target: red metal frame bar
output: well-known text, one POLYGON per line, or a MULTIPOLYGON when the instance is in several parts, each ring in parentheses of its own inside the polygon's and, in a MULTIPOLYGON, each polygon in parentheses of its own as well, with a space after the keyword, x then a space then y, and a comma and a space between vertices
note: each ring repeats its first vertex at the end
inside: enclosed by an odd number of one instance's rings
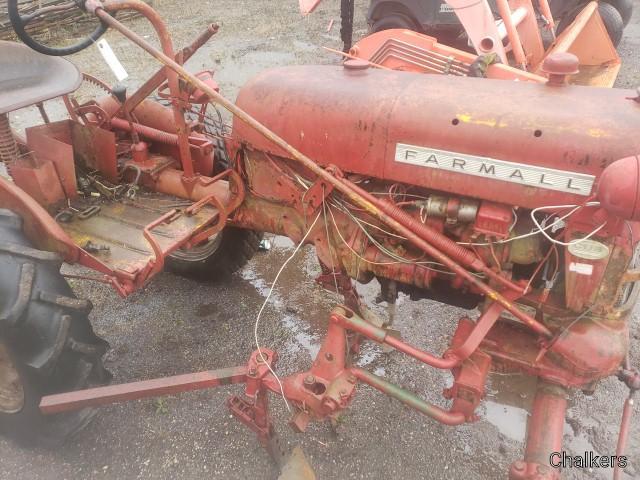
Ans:
POLYGON ((527 434, 524 460, 517 461, 512 464, 509 474, 510 480, 554 480, 560 478, 560 470, 552 468, 550 464, 551 453, 562 451, 563 432, 567 405, 567 393, 565 389, 559 386, 542 382, 538 386, 527 428, 527 434))
POLYGON ((40 406, 41 411, 45 414, 56 414, 89 407, 95 407, 115 403, 173 394, 246 382, 247 370, 246 366, 234 367, 149 380, 102 387, 54 395, 43 397, 40 406))

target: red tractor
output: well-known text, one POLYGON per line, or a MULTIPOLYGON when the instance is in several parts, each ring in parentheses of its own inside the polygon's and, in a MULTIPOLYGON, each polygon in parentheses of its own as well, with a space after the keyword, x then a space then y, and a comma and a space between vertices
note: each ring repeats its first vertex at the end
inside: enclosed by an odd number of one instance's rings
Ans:
POLYGON ((9 12, 18 37, 40 54, 16 43, 0 43, 1 155, 11 177, 0 183, 0 429, 30 442, 59 440, 85 426, 97 405, 236 383, 245 384, 244 394, 230 398, 228 407, 277 456, 268 406, 269 391, 283 398, 292 415, 292 426, 302 432, 311 420, 336 419, 350 403, 358 385, 370 385, 436 421, 453 426, 474 421, 490 372, 521 372, 539 379, 523 459, 510 467, 511 479, 559 478, 549 455, 561 451, 568 391, 592 391, 603 377, 616 376, 630 388, 617 449, 616 476, 622 472, 634 394, 640 387, 640 374, 629 363, 629 318, 638 296, 640 223, 640 95, 635 91, 567 85, 567 76, 577 70, 577 58, 565 53, 547 58, 547 83, 471 78, 464 75, 432 75, 373 68, 364 60, 349 60, 339 66, 299 66, 266 70, 243 87, 235 104, 220 95, 211 71, 191 74, 182 66, 218 29, 211 25, 190 46, 175 52, 165 24, 153 9, 139 0, 87 0, 78 4, 102 22, 89 40, 61 49, 46 47, 30 36, 28 22, 52 11, 19 12, 17 0, 9 0, 9 12), (62 262, 84 265, 97 273, 84 279, 109 283, 124 298, 142 287, 165 268, 208 278, 236 270, 252 256, 260 239, 259 231, 286 235, 299 245, 314 244, 322 270, 318 283, 344 296, 344 304, 334 307, 325 339, 311 369, 281 378, 276 374, 277 353, 260 346, 256 328, 256 348, 247 365, 123 385, 103 386, 110 379, 100 360, 109 345, 94 334, 87 318, 91 303, 76 298, 59 271, 62 262), (380 320, 365 307, 353 285, 375 279, 381 284, 381 296, 393 306, 399 292, 480 311, 476 318, 462 317, 443 353, 428 352, 391 333, 393 315, 380 320), (92 44, 110 26, 163 64, 135 93, 110 87, 85 73, 84 80, 105 89, 105 95, 83 102, 72 96, 83 80, 75 66, 54 56, 75 52, 92 44), (437 406, 353 363, 364 340, 380 343, 437 369, 451 370, 455 384, 444 392, 450 407, 437 406), (132 9, 147 17, 159 35, 161 52, 116 20, 115 12, 132 9), (27 129, 25 139, 12 133, 6 113, 30 105, 40 105, 44 123, 27 129), (64 95, 70 119, 51 123, 41 102, 64 95), (227 108, 235 118, 230 132, 218 121, 215 106, 227 108))

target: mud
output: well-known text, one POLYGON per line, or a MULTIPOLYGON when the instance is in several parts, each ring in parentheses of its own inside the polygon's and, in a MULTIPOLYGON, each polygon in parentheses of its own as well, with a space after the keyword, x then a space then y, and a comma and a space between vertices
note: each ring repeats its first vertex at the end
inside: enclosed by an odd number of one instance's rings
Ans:
MULTIPOLYGON (((226 479, 275 478, 275 470, 251 432, 230 417, 223 402, 237 387, 104 407, 90 427, 60 450, 24 450, 0 438, 0 479, 181 479, 204 478, 226 479)), ((531 380, 517 376, 493 376, 479 422, 454 428, 442 426, 363 386, 354 402, 335 432, 326 424, 312 425, 306 435, 295 435, 286 428, 287 413, 282 401, 274 396, 273 409, 280 433, 290 442, 301 444, 320 479, 406 478, 481 479, 505 478, 509 463, 520 458, 528 407, 533 397, 531 380)), ((74 282, 76 294, 94 301, 92 317, 97 331, 113 345, 106 362, 118 383, 244 363, 254 347, 253 334, 254 319, 280 266, 292 252, 292 243, 275 237, 271 252, 260 254, 226 285, 202 285, 165 273, 144 290, 123 301, 104 285, 74 282)), ((262 69, 277 65, 336 62, 336 57, 320 49, 321 44, 340 49, 338 1, 330 0, 313 16, 303 19, 296 13, 297 2, 239 0, 179 2, 157 0, 154 4, 167 19, 177 45, 184 45, 209 22, 220 22, 221 32, 188 64, 191 71, 214 67, 223 92, 233 98, 244 82, 262 69), (337 21, 330 32, 325 31, 331 19, 337 21)), ((282 353, 277 372, 285 375, 309 366, 326 329, 328 312, 339 299, 316 285, 313 279, 319 272, 312 249, 303 249, 285 270, 261 321, 259 342, 282 353)), ((580 454, 586 450, 613 455, 625 389, 613 378, 604 381, 593 396, 572 395, 565 430, 565 446, 570 453, 580 454)), ((431 351, 442 353, 460 315, 468 312, 428 301, 412 302, 403 297, 399 301, 396 327, 413 343, 431 351)), ((384 354, 379 347, 367 344, 359 364, 444 407, 441 391, 451 383, 451 375, 424 367, 398 354, 384 354)), ((640 84, 640 4, 636 3, 636 14, 620 49, 626 60, 619 84, 630 87, 640 84)), ((157 66, 113 32, 107 38, 132 77, 126 83, 133 88, 157 66)), ((115 81, 95 50, 86 51, 73 58, 81 67, 109 81, 115 81)), ((625 479, 640 478, 640 420, 634 419, 629 450, 633 460, 625 479)), ((374 305, 377 286, 375 282, 358 288, 379 315, 385 315, 385 305, 374 305)), ((640 365, 639 311, 634 314, 632 361, 640 365)), ((610 478, 610 472, 567 471, 564 478, 610 478)), ((364 35, 365 0, 357 0, 357 35, 364 35)), ((37 116, 24 110, 13 116, 18 125, 27 124, 37 116)), ((152 32, 142 21, 135 21, 132 28, 152 39, 152 32)), ((54 116, 61 112, 49 105, 54 116)))

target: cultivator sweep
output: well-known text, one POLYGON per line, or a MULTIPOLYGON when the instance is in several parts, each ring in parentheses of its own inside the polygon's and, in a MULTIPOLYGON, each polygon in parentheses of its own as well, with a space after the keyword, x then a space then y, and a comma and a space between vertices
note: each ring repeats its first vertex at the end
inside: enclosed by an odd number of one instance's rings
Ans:
MULTIPOLYGON (((282 464, 283 456, 268 409, 269 391, 283 398, 292 414, 291 426, 301 433, 312 420, 335 419, 350 405, 358 384, 368 385, 439 422, 453 426, 475 421, 490 372, 520 372, 539 379, 523 459, 511 465, 511 479, 554 479, 560 475, 548 458, 561 450, 568 389, 592 391, 601 379, 615 375, 629 387, 616 455, 624 456, 635 392, 640 388, 640 375, 629 362, 629 317, 638 295, 640 219, 639 99, 634 91, 568 86, 568 77, 579 68, 578 58, 565 52, 545 58, 545 76, 520 71, 526 82, 507 81, 510 67, 493 64, 486 79, 468 78, 474 63, 433 42, 428 50, 393 37, 365 39, 351 57, 371 46, 371 59, 350 59, 341 66, 303 66, 268 70, 244 86, 235 104, 221 95, 211 72, 189 73, 182 64, 218 30, 212 25, 190 46, 176 53, 165 25, 151 6, 137 0, 88 0, 81 5, 101 21, 94 37, 110 26, 157 59, 164 66, 135 92, 108 86, 85 73, 84 80, 104 90, 106 95, 83 102, 72 95, 82 77, 69 63, 6 42, 0 48, 15 51, 2 70, 3 157, 12 180, 0 178, 0 206, 14 213, 0 215, 0 263, 6 272, 0 285, 2 342, 10 355, 0 355, 0 425, 28 412, 19 402, 39 402, 40 411, 55 418, 97 405, 235 384, 245 384, 244 395, 231 397, 228 406, 282 464), (202 277, 238 269, 250 256, 264 230, 314 245, 323 271, 317 282, 345 298, 330 314, 327 334, 310 369, 282 378, 276 375, 277 352, 257 346, 247 365, 142 382, 77 390, 55 382, 46 383, 42 398, 25 396, 26 381, 45 381, 62 353, 80 361, 91 357, 96 373, 106 346, 89 330, 73 331, 88 304, 73 298, 66 284, 56 296, 43 291, 40 271, 64 260, 94 269, 100 276, 83 277, 110 283, 124 298, 143 286, 166 267, 202 277), (354 365, 363 341, 373 341, 434 368, 453 372, 454 382, 443 394, 452 403, 445 409, 354 365), (414 299, 429 298, 481 312, 473 319, 463 316, 442 355, 425 351, 393 332, 393 307, 400 292, 414 299), (70 120, 50 122, 41 106, 45 124, 27 129, 26 139, 16 138, 9 126, 7 112, 65 94, 70 120), (381 283, 381 297, 391 305, 389 319, 379 319, 360 301, 353 280, 365 283, 375 278, 381 283), (111 16, 121 10, 137 10, 153 24, 161 43, 160 51, 111 16), (396 71, 390 63, 409 60, 424 69, 436 68, 447 76, 396 71), (224 107, 235 116, 232 130, 208 110, 210 104, 224 107), (29 343, 33 330, 52 339, 41 354, 29 343), (33 367, 39 376, 27 378, 15 364, 33 367), (49 324, 40 313, 43 303, 54 308, 49 324), (32 64, 31 85, 18 65, 32 64), (161 102, 148 98, 156 91, 161 102)), ((25 23, 39 15, 20 16, 16 1, 8 2, 17 34, 32 48, 52 56, 85 49, 87 42, 59 49, 44 46, 26 34, 25 23)), ((45 429, 48 416, 37 419, 45 429)))

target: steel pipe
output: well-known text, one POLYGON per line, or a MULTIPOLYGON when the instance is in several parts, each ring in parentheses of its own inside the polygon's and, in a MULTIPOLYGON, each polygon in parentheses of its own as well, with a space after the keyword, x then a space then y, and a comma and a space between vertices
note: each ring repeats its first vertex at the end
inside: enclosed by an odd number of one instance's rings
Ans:
POLYGON ((360 368, 351 368, 351 372, 358 380, 369 385, 387 395, 398 400, 404 404, 437 421, 446 425, 453 426, 460 425, 465 423, 465 417, 463 413, 457 412, 447 411, 435 405, 426 402, 414 394, 394 384, 389 382, 378 376, 360 368))

